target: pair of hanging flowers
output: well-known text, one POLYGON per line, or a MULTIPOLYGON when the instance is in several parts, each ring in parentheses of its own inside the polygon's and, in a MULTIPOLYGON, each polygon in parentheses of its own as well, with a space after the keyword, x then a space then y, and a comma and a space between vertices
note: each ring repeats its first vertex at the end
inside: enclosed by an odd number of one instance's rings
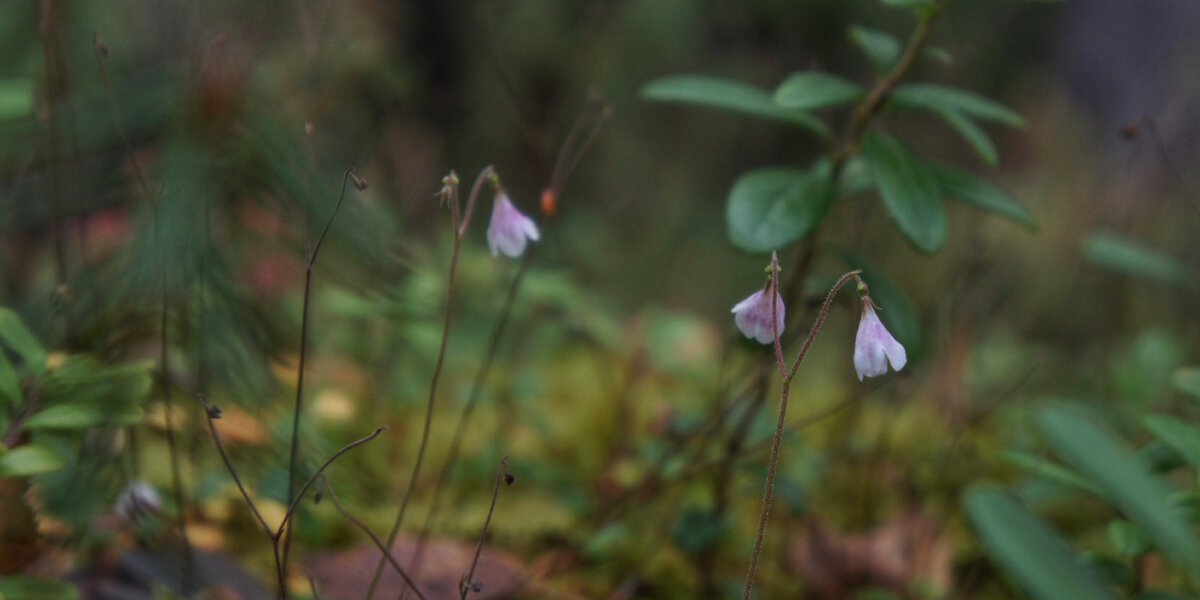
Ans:
MULTIPOLYGON (((889 363, 895 371, 901 370, 907 362, 906 350, 888 331, 876 313, 877 306, 868 294, 866 284, 858 279, 858 290, 862 307, 862 312, 855 342, 853 361, 859 379, 882 375, 887 372, 889 363)), ((763 288, 755 292, 734 306, 732 310, 737 327, 746 337, 764 344, 773 344, 777 335, 784 331, 785 307, 774 280, 778 276, 777 267, 773 261, 772 272, 763 288)))

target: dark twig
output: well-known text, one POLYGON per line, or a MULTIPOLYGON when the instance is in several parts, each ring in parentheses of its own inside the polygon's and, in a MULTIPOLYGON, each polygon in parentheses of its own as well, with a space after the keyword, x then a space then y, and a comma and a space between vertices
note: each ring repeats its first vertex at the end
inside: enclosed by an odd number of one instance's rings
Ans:
POLYGON ((322 477, 322 482, 331 500, 342 515, 367 534, 379 549, 384 557, 385 561, 389 562, 396 571, 405 581, 420 600, 426 600, 426 598, 414 581, 393 556, 389 549, 369 527, 351 513, 343 506, 327 480, 322 477))
POLYGON ((214 444, 226 467, 251 511, 264 533, 273 538, 274 533, 259 511, 242 482, 226 452, 213 420, 220 418, 220 409, 208 403, 203 394, 197 394, 197 399, 203 407, 209 431, 214 444))
POLYGON ((303 485, 288 507, 274 536, 277 539, 282 536, 284 530, 304 494, 322 474, 324 470, 343 454, 354 448, 371 441, 387 428, 381 425, 372 433, 341 448, 326 460, 303 485))
MULTIPOLYGON (((303 389, 308 340, 309 311, 311 298, 311 287, 313 267, 323 243, 344 200, 348 180, 354 176, 357 185, 358 178, 352 166, 344 174, 340 192, 334 207, 315 245, 307 258, 305 266, 305 278, 302 305, 299 358, 298 358, 297 381, 293 412, 292 434, 290 446, 288 468, 288 486, 287 497, 290 502, 294 502, 298 453, 300 422, 302 409, 303 389)), ((286 567, 290 546, 290 533, 285 541, 282 564, 286 567)))
POLYGON ((513 477, 509 472, 507 466, 508 456, 505 456, 499 464, 490 506, 482 528, 476 550, 469 571, 460 582, 460 600, 465 600, 470 591, 478 591, 482 590, 482 584, 474 580, 474 575, 483 547, 486 535, 494 511, 502 480, 509 486, 513 481, 513 477))

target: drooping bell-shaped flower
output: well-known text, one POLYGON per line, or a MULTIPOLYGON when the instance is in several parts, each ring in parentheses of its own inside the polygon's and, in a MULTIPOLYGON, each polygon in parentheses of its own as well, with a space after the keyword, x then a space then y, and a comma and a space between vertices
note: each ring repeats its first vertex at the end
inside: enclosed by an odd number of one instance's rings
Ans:
POLYGON ((539 231, 533 220, 521 213, 512 203, 506 194, 502 191, 497 191, 495 198, 490 222, 487 231, 487 238, 491 252, 495 257, 499 251, 510 257, 518 257, 524 252, 527 240, 537 241, 539 237, 539 231))
POLYGON ((734 315, 736 325, 746 337, 754 339, 763 344, 772 344, 776 335, 772 327, 772 320, 773 312, 771 300, 773 296, 775 306, 774 310, 777 321, 777 332, 781 334, 784 329, 785 306, 781 297, 769 284, 763 289, 757 291, 733 307, 731 311, 734 315))
POLYGON ((853 360, 860 381, 865 377, 872 377, 886 374, 888 362, 895 371, 901 370, 907 362, 906 352, 904 348, 887 330, 875 312, 875 307, 870 297, 862 297, 863 311, 857 333, 853 360))

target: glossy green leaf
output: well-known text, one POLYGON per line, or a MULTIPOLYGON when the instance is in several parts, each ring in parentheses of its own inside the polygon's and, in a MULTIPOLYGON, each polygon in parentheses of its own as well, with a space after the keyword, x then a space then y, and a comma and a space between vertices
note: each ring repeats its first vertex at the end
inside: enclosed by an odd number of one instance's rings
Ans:
POLYGON ((921 252, 931 255, 941 247, 946 237, 946 220, 941 198, 941 190, 937 180, 924 162, 913 155, 897 140, 885 134, 873 132, 866 135, 862 147, 862 154, 870 168, 871 176, 875 182, 886 208, 903 235, 921 252))
POLYGON ((1084 254, 1092 262, 1110 270, 1193 290, 1200 288, 1200 277, 1183 263, 1172 257, 1119 234, 1108 232, 1097 232, 1086 237, 1083 243, 1084 254))
POLYGON ((828 211, 836 195, 828 162, 820 161, 808 170, 779 167, 758 169, 744 174, 736 180, 729 194, 726 210, 726 217, 729 236, 734 245, 751 252, 767 252, 780 249, 800 239, 818 225, 828 211))
POLYGON ((935 84, 913 83, 898 86, 889 97, 889 106, 905 109, 930 110, 936 112, 951 111, 980 120, 991 121, 1014 127, 1024 127, 1024 120, 1020 115, 999 103, 969 91, 935 84))
POLYGON ((1167 497, 1172 490, 1165 480, 1149 472, 1145 466, 1127 451, 1115 437, 1076 411, 1065 407, 1052 407, 1042 411, 1037 418, 1038 427, 1046 441, 1060 458, 1096 483, 1106 492, 1106 496, 1134 522, 1141 526, 1154 541, 1155 545, 1194 572, 1200 573, 1200 542, 1187 522, 1171 509, 1167 497))
POLYGON ((848 28, 848 36, 852 43, 860 49, 872 64, 878 74, 883 74, 890 70, 898 58, 901 52, 901 43, 897 38, 889 33, 861 26, 855 25, 848 28))
POLYGON ((814 71, 792 73, 776 90, 773 97, 776 105, 786 109, 803 110, 813 110, 852 103, 862 97, 865 92, 862 87, 844 79, 827 73, 814 71))
POLYGON ((1025 452, 1008 450, 1002 453, 1005 460, 1041 478, 1066 486, 1080 489, 1103 496, 1102 490, 1088 479, 1061 465, 1051 461, 1044 457, 1025 452))
POLYGON ((24 360, 26 368, 34 375, 40 375, 45 369, 45 351, 34 335, 30 332, 18 314, 10 309, 0 307, 0 341, 24 360))
POLYGON ((64 466, 65 462, 59 454, 50 448, 34 443, 30 443, 16 447, 0 455, 0 477, 10 477, 25 476, 57 470, 64 466))
POLYGON ((781 121, 804 128, 824 138, 830 137, 829 129, 818 119, 805 111, 785 109, 775 104, 768 92, 744 83, 717 77, 696 75, 677 75, 658 79, 647 84, 641 89, 641 95, 650 100, 691 104, 724 110, 781 121))
POLYGON ((1176 452, 1194 467, 1200 468, 1200 427, 1167 415, 1148 415, 1143 420, 1143 425, 1159 440, 1176 452))
POLYGON ((861 156, 854 156, 845 161, 841 171, 838 184, 841 195, 848 196, 869 191, 874 189, 874 183, 870 175, 869 167, 861 156))
POLYGON ((1111 544, 1123 556, 1132 558, 1140 556, 1152 550, 1152 541, 1143 529, 1134 523, 1125 520, 1119 519, 1109 523, 1106 531, 1111 544))
POLYGON ((1175 389, 1179 392, 1189 396, 1196 400, 1200 400, 1200 367, 1189 366, 1179 368, 1173 373, 1171 381, 1175 389))
POLYGON ((71 583, 67 581, 31 575, 19 575, 0 576, 0 596, 5 600, 74 600, 79 597, 78 589, 71 583))
POLYGON ((944 111, 936 111, 938 115, 956 131, 971 147, 987 166, 996 167, 999 163, 998 153, 988 134, 972 120, 955 111, 948 110, 944 111))
POLYGON ((861 256, 842 250, 834 251, 851 269, 862 269, 862 279, 868 284, 871 296, 881 309, 877 313, 889 332, 905 347, 909 363, 917 361, 923 352, 923 336, 919 316, 912 302, 899 286, 880 269, 861 256))
POLYGON ((80 429, 103 425, 113 426, 137 424, 144 415, 143 409, 135 404, 124 402, 106 406, 96 403, 77 402, 52 406, 39 411, 22 424, 27 429, 80 429))
POLYGON ((1041 600, 1060 600, 1068 598, 1084 598, 1100 600, 1117 598, 1089 570, 1074 559, 1075 553, 1059 535, 1019 503, 1003 492, 991 486, 977 485, 965 492, 964 503, 967 514, 987 553, 999 567, 1032 597, 1041 600))
POLYGON ((986 180, 969 172, 938 163, 927 163, 927 167, 936 181, 939 188, 945 196, 964 203, 993 213, 1032 228, 1036 227, 1036 221, 1027 208, 1005 191, 993 185, 986 180))
POLYGON ((1124 562, 1106 554, 1095 552, 1085 552, 1079 556, 1080 562, 1095 573, 1096 577, 1110 585, 1131 585, 1136 578, 1132 568, 1124 562))

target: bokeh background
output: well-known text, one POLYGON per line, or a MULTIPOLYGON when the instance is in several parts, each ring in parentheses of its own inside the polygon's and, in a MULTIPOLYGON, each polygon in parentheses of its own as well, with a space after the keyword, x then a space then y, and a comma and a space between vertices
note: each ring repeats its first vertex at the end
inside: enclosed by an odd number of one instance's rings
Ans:
MULTIPOLYGON (((737 333, 728 309, 760 285, 768 257, 738 251, 726 238, 725 198, 738 174, 766 165, 806 165, 827 149, 811 136, 764 120, 641 98, 646 83, 678 72, 717 75, 772 89, 792 71, 817 69, 869 86, 876 75, 845 33, 855 23, 907 38, 916 22, 910 11, 871 0, 394 2, 306 0, 175 2, 45 0, 0 3, 0 304, 18 313, 52 358, 88 354, 105 364, 148 359, 163 374, 137 424, 53 434, 63 468, 25 480, 18 496, 39 523, 29 556, 5 570, 72 580, 87 598, 98 595, 109 579, 171 598, 174 568, 146 558, 179 552, 178 511, 164 431, 169 420, 178 449, 189 544, 220 559, 227 582, 242 573, 272 587, 271 544, 259 533, 208 436, 197 392, 225 411, 218 425, 234 463, 270 522, 284 513, 307 251, 334 207, 346 168, 354 166, 371 186, 349 191, 313 269, 300 466, 306 474, 338 448, 385 424, 387 432, 330 467, 329 481, 352 511, 383 536, 410 477, 441 337, 452 239, 449 211, 437 201, 442 177, 454 169, 465 183, 492 164, 519 209, 533 215, 573 122, 600 98, 608 115, 560 191, 557 214, 547 219, 430 533, 437 552, 422 580, 453 598, 488 509, 498 460, 507 454, 515 484, 500 490, 484 556, 483 596, 531 598, 690 598, 740 595, 758 510, 779 385, 761 377, 773 358, 737 333), (119 490, 139 479, 160 491, 164 510, 136 527, 111 517, 119 490)), ((1037 221, 1034 229, 951 203, 946 247, 928 257, 905 243, 872 193, 838 201, 809 245, 805 301, 789 306, 787 327, 804 332, 849 251, 885 272, 915 310, 921 329, 904 371, 859 383, 851 361, 857 310, 849 293, 837 303, 797 378, 757 595, 773 598, 1007 598, 1019 592, 985 555, 961 507, 962 491, 985 480, 1006 485, 1081 549, 1112 553, 1106 525, 1121 512, 1058 481, 1032 474, 1013 455, 1046 457, 1032 415, 1053 399, 1083 404, 1133 444, 1148 440, 1137 420, 1150 411, 1197 417, 1195 402, 1171 382, 1179 368, 1200 362, 1200 4, 1186 0, 949 1, 929 40, 949 58, 921 60, 908 78, 959 86, 996 99, 1025 116, 1024 129, 993 129, 1001 164, 990 170, 937 118, 889 115, 885 125, 920 151, 985 176, 1020 199, 1037 221)), ((449 446, 519 261, 489 255, 484 235, 492 194, 484 193, 462 245, 445 367, 435 403, 430 451, 400 541, 418 538, 449 446)), ((361 532, 328 505, 304 502, 297 515, 289 584, 294 594, 354 598, 378 559, 361 532)), ((1152 553, 1137 561, 1138 588, 1189 589, 1179 566, 1152 553)), ((848 110, 820 112, 840 130, 848 110)), ((797 252, 781 248, 785 274, 797 252)))

